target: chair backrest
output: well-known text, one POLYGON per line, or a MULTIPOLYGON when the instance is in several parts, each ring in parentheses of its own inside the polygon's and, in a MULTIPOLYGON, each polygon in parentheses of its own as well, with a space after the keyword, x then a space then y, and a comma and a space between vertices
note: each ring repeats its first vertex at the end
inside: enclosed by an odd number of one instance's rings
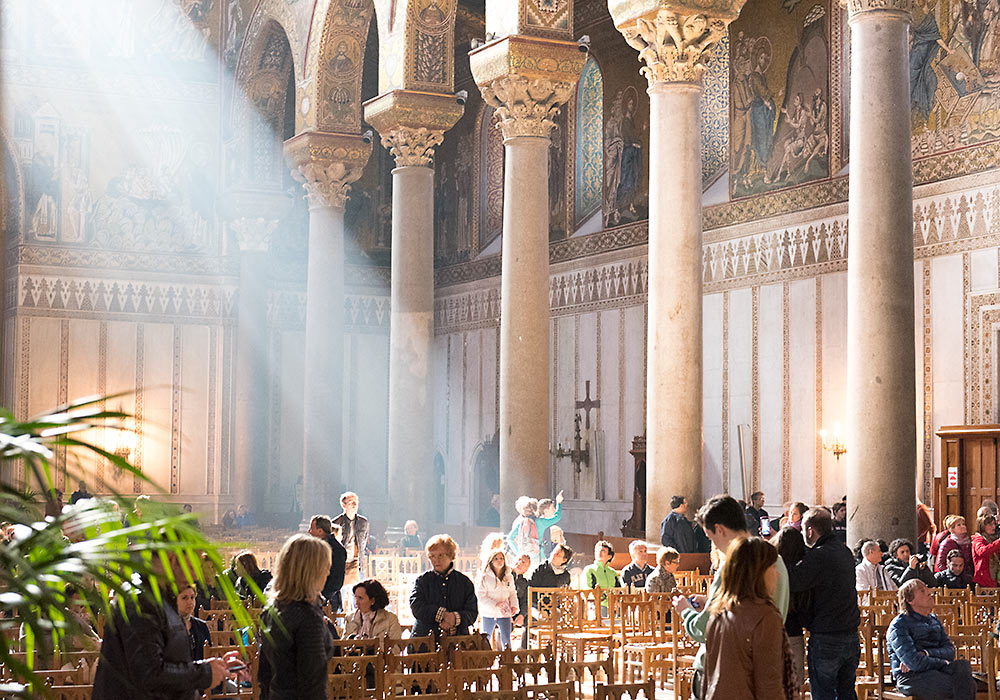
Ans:
POLYGON ((387 673, 411 673, 436 672, 444 670, 447 666, 446 657, 443 650, 426 652, 415 652, 404 655, 390 654, 384 655, 387 673))
POLYGON ((453 651, 451 661, 453 667, 458 669, 479 668, 490 668, 497 665, 501 656, 501 652, 490 649, 485 650, 477 649, 459 649, 453 651))
POLYGON ((352 673, 329 673, 327 679, 327 700, 360 700, 366 697, 368 692, 364 672, 359 671, 352 673))
POLYGON ((496 668, 471 668, 461 669, 453 668, 448 671, 449 684, 457 693, 466 688, 480 691, 507 690, 513 689, 512 674, 509 668, 503 666, 496 668))
POLYGON ((383 650, 382 638, 375 638, 373 639, 340 639, 332 641, 335 656, 351 656, 381 654, 383 650))
POLYGON ((598 685, 602 683, 615 683, 615 665, 613 656, 609 653, 605 659, 598 658, 579 660, 570 660, 566 658, 562 658, 559 663, 559 678, 561 682, 570 682, 582 697, 584 685, 588 675, 590 680, 591 690, 590 694, 595 696, 598 685))
POLYGON ((384 638, 382 641, 383 649, 386 654, 423 653, 425 652, 436 651, 438 647, 433 635, 428 635, 423 637, 413 637, 396 639, 390 638, 384 638))
POLYGON ((614 625, 618 644, 622 646, 634 642, 658 642, 663 640, 663 625, 657 623, 657 608, 659 601, 655 599, 638 599, 633 595, 613 596, 612 603, 611 621, 614 625))
POLYGON ((644 682, 613 684, 606 684, 598 686, 595 700, 637 700, 640 698, 645 698, 645 700, 655 700, 655 684, 654 679, 650 678, 644 682))
POLYGON ((988 700, 996 700, 997 694, 995 680, 996 676, 995 651, 987 632, 980 631, 980 634, 966 635, 956 635, 950 638, 956 649, 956 657, 968 660, 974 672, 982 673, 986 677, 987 694, 988 700))
POLYGON ((525 696, 523 689, 498 691, 480 691, 464 689, 457 693, 457 700, 524 700, 525 696))
POLYGON ((573 684, 569 682, 562 683, 554 683, 543 685, 526 686, 521 689, 524 693, 525 700, 575 700, 577 693, 573 684))
POLYGON ((52 685, 47 687, 50 694, 49 696, 53 700, 91 700, 93 689, 93 685, 52 685))
POLYGON ((414 673, 385 673, 385 696, 389 698, 414 695, 422 695, 425 700, 434 696, 449 697, 453 695, 449 690, 448 671, 438 671, 436 672, 414 673))
POLYGON ((515 683, 519 687, 528 684, 529 674, 533 685, 541 683, 541 675, 544 671, 545 682, 549 683, 556 682, 556 659, 550 647, 539 649, 524 649, 516 651, 508 650, 503 652, 500 663, 510 669, 515 683))

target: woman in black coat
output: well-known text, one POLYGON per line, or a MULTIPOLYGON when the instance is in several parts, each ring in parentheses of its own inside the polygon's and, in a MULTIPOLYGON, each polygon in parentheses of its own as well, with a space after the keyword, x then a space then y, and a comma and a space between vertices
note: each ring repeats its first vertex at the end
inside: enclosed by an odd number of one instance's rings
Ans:
POLYGON ((277 573, 269 593, 270 603, 263 614, 262 623, 265 633, 260 636, 260 649, 258 679, 260 686, 260 700, 326 700, 327 664, 332 655, 332 635, 319 604, 320 595, 331 565, 331 551, 329 545, 321 539, 305 534, 297 534, 287 540, 279 553, 276 567, 277 573))
POLYGON ((427 541, 426 552, 433 569, 422 574, 416 579, 410 599, 411 609, 415 622, 412 633, 415 638, 433 633, 437 640, 443 633, 453 635, 467 635, 478 617, 478 603, 473 582, 462 573, 454 569, 453 563, 457 553, 457 544, 449 535, 438 535, 427 541))
MULTIPOLYGON (((188 631, 172 597, 164 594, 158 602, 152 591, 147 587, 139 592, 135 600, 126 601, 129 613, 125 616, 117 604, 107 626, 94 682, 93 700, 198 700, 203 690, 218 685, 229 673, 226 667, 240 662, 238 652, 232 652, 225 657, 194 661, 188 631)), ((181 579, 179 567, 175 566, 175 579, 181 579)), ((170 554, 171 563, 177 562, 170 554)))

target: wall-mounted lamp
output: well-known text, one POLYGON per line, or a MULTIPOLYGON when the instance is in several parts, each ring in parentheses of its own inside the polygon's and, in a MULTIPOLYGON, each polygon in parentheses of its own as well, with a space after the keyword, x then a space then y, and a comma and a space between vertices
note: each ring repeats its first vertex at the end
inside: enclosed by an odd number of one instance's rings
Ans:
POLYGON ((827 430, 821 430, 819 434, 822 441, 822 446, 824 450, 831 451, 839 462, 839 458, 846 453, 846 447, 843 441, 840 424, 836 424, 834 430, 834 434, 832 438, 832 442, 827 443, 827 430))

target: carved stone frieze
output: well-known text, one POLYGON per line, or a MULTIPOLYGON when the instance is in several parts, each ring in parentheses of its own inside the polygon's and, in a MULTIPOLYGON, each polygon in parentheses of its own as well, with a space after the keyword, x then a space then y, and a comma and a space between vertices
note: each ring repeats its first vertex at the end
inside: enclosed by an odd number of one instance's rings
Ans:
POLYGON ((359 179, 372 150, 371 140, 359 135, 318 132, 304 132, 285 142, 285 156, 293 166, 292 176, 305 187, 310 207, 322 207, 326 206, 343 209, 349 196, 350 185, 359 179))
POLYGON ((842 4, 847 5, 849 18, 853 19, 859 15, 872 12, 885 13, 896 13, 902 18, 909 19, 912 14, 913 0, 842 0, 842 4))
POLYGON ((514 36, 507 36, 470 52, 471 69, 484 100, 499 111, 501 129, 506 139, 520 136, 549 137, 558 110, 571 96, 588 54, 577 44, 571 42, 514 36))
POLYGON ((711 49, 726 33, 728 22, 724 19, 703 14, 682 14, 663 7, 650 17, 641 17, 619 27, 628 44, 639 52, 639 59, 647 64, 639 70, 651 86, 657 83, 672 82, 700 82, 706 67, 705 62, 711 49))

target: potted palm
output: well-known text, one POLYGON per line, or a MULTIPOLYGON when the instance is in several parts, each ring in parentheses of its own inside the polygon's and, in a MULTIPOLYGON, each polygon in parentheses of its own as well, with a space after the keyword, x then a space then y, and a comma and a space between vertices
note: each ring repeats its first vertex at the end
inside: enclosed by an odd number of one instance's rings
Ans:
MULTIPOLYGON (((33 661, 40 646, 58 650, 67 636, 81 633, 79 619, 69 612, 68 590, 77 590, 92 614, 108 616, 113 605, 125 606, 135 589, 132 583, 139 577, 151 583, 157 594, 168 594, 175 584, 170 566, 163 566, 169 553, 176 556, 188 580, 205 583, 206 569, 222 572, 224 566, 217 547, 201 533, 194 517, 156 499, 161 490, 122 456, 105 450, 93 439, 98 430, 127 431, 128 414, 104 408, 111 397, 91 397, 60 407, 43 415, 21 422, 7 409, 0 409, 0 520, 4 527, 0 543, 0 663, 6 671, 0 683, 0 697, 22 697, 45 692, 33 661), (56 469, 65 469, 66 484, 92 477, 97 460, 103 460, 142 481, 152 496, 137 513, 132 498, 118 492, 103 498, 89 498, 61 509, 53 507, 56 469)), ((210 582, 228 601, 240 626, 251 627, 251 619, 227 576, 219 576, 210 582)))

